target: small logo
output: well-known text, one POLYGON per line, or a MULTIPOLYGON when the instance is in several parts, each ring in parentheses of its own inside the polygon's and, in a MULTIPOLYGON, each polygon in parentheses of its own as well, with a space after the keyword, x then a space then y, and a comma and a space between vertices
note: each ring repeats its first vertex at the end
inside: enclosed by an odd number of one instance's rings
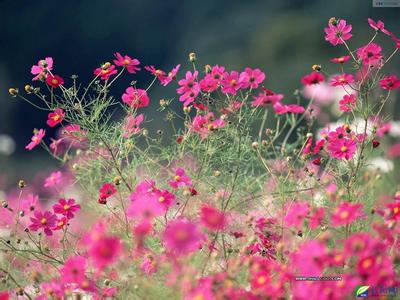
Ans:
POLYGON ((371 287, 369 286, 360 286, 356 288, 356 298, 364 298, 368 296, 368 289, 371 287))
POLYGON ((372 0, 373 7, 400 7, 400 0, 372 0))

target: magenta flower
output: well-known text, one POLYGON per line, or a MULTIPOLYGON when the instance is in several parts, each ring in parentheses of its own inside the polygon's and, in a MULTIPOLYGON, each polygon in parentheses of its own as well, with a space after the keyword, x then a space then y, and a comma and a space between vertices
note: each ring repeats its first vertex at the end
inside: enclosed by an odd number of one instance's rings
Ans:
POLYGON ((371 65, 375 64, 381 60, 383 56, 382 55, 381 51, 383 51, 381 47, 375 43, 370 43, 365 46, 361 47, 357 49, 357 57, 362 61, 364 65, 371 65))
POLYGON ((138 71, 141 69, 137 66, 140 65, 140 61, 137 59, 133 59, 127 55, 123 56, 118 52, 117 52, 113 55, 117 58, 113 61, 116 64, 114 65, 125 67, 129 73, 134 74, 138 71))
POLYGON ((193 73, 189 71, 186 72, 185 78, 178 81, 178 85, 181 86, 176 90, 179 95, 180 95, 179 100, 179 101, 184 102, 184 106, 188 106, 189 104, 193 102, 200 92, 200 86, 198 82, 197 83, 198 70, 193 73))
POLYGON ((222 87, 222 92, 227 94, 236 95, 237 91, 243 87, 244 81, 243 83, 244 77, 240 78, 240 74, 236 71, 232 71, 229 73, 225 73, 222 82, 221 81, 222 87))
POLYGON ((128 216, 132 218, 146 219, 151 220, 158 216, 164 215, 166 211, 166 207, 158 201, 158 197, 147 194, 141 194, 141 197, 134 197, 135 199, 130 205, 127 212, 128 216))
POLYGON ((182 255, 197 251, 203 243, 203 236, 196 224, 188 220, 183 218, 170 221, 167 225, 163 235, 163 239, 166 249, 171 253, 182 255))
POLYGON ((254 99, 251 103, 252 106, 255 107, 261 106, 265 106, 269 104, 275 105, 276 103, 281 101, 284 97, 284 95, 282 94, 276 94, 273 92, 265 88, 263 88, 263 92, 259 93, 258 96, 253 96, 253 100, 254 99))
POLYGON ((111 65, 106 67, 96 68, 93 73, 94 73, 94 75, 98 76, 103 80, 107 80, 113 75, 117 74, 118 72, 115 66, 111 64, 111 65))
POLYGON ((289 227, 293 227, 300 228, 303 224, 305 218, 306 218, 310 211, 310 207, 309 203, 305 202, 293 202, 295 203, 290 203, 286 206, 285 210, 285 214, 284 221, 285 225, 289 227))
POLYGON ((357 149, 357 144, 355 140, 347 138, 337 139, 335 139, 329 138, 328 150, 331 156, 338 159, 344 159, 348 160, 352 158, 354 155, 357 149))
POLYGON ((126 118, 125 123, 123 129, 123 136, 124 138, 128 138, 139 133, 140 133, 140 125, 144 119, 144 118, 143 114, 140 114, 136 116, 130 115, 126 118))
POLYGON ((279 115, 288 113, 301 114, 305 112, 305 110, 302 106, 294 104, 287 105, 283 104, 280 102, 276 102, 273 106, 275 113, 279 115))
POLYGON ((385 24, 380 20, 379 20, 376 22, 370 18, 368 18, 368 22, 371 28, 375 29, 376 31, 380 31, 389 36, 393 35, 392 34, 392 33, 385 29, 385 24))
POLYGON ((39 60, 37 65, 32 66, 31 70, 31 74, 36 75, 32 80, 44 80, 46 77, 49 71, 51 71, 53 68, 53 60, 51 57, 47 57, 43 60, 39 60))
POLYGON ((101 235, 94 239, 89 246, 88 253, 89 257, 93 260, 93 264, 98 270, 102 270, 106 267, 116 262, 120 256, 122 250, 122 246, 120 238, 113 236, 101 235))
POLYGON ((106 199, 114 195, 117 191, 116 187, 111 183, 106 183, 102 185, 102 186, 99 190, 100 194, 100 198, 102 198, 106 199))
POLYGON ((311 229, 315 229, 319 226, 321 225, 325 215, 325 211, 323 207, 320 207, 315 210, 314 214, 311 215, 310 220, 310 227, 311 229))
POLYGON ((157 193, 159 203, 161 203, 164 207, 168 208, 169 207, 175 203, 175 195, 170 192, 167 190, 161 190, 163 191, 159 191, 155 192, 157 193))
POLYGON ((379 85, 380 85, 382 89, 388 90, 392 90, 396 89, 400 87, 400 79, 398 79, 396 75, 387 75, 389 76, 385 76, 382 80, 379 81, 379 85))
POLYGON ((325 78, 323 74, 319 72, 313 72, 309 74, 302 77, 301 79, 301 83, 304 85, 310 85, 317 84, 321 82, 325 81, 325 78))
POLYGON ((56 215, 48 211, 47 211, 43 213, 39 211, 35 211, 34 213, 34 217, 30 217, 31 223, 29 226, 29 229, 34 231, 38 231, 39 229, 43 229, 44 233, 49 236, 53 235, 52 234, 52 230, 55 226, 57 221, 57 219, 56 215))
POLYGON ((334 75, 330 81, 330 85, 333 86, 342 86, 352 84, 354 81, 354 76, 350 74, 342 73, 344 74, 334 75))
POLYGON ((54 127, 58 124, 62 122, 65 116, 65 112, 60 108, 56 108, 54 111, 54 112, 49 113, 48 116, 47 125, 50 127, 54 127))
POLYGON ((226 223, 226 219, 225 214, 221 211, 209 205, 204 205, 201 207, 200 214, 200 220, 203 225, 209 229, 213 231, 216 231, 221 230, 225 227, 226 223))
POLYGON ((356 105, 356 101, 357 99, 356 95, 352 94, 350 95, 345 95, 339 102, 339 109, 344 112, 348 112, 353 110, 356 105))
POLYGON ((348 61, 349 61, 350 57, 351 56, 343 56, 336 58, 332 58, 330 61, 334 63, 338 63, 342 64, 348 61))
POLYGON ((163 82, 167 77, 165 71, 158 69, 157 69, 152 65, 150 66, 145 66, 145 70, 149 71, 152 74, 159 79, 160 82, 163 82))
POLYGON ((168 74, 165 78, 161 79, 161 83, 163 86, 167 86, 172 80, 176 79, 176 76, 179 70, 181 65, 179 64, 173 68, 168 74))
POLYGON ((339 226, 346 225, 351 223, 363 215, 362 211, 359 210, 362 208, 362 204, 354 204, 347 202, 343 202, 337 206, 331 216, 331 224, 336 227, 339 226))
POLYGON ((264 80, 266 76, 264 72, 263 72, 259 69, 252 69, 247 67, 246 69, 245 67, 245 71, 240 74, 240 80, 238 80, 242 82, 242 88, 250 88, 254 89, 258 87, 264 80))
POLYGON ((176 189, 180 187, 187 186, 189 187, 192 186, 192 182, 190 178, 188 177, 183 169, 179 168, 177 168, 175 173, 174 180, 170 181, 169 180, 169 184, 172 188, 176 189))
POLYGON ((45 130, 41 129, 37 131, 35 130, 34 134, 31 139, 31 141, 24 149, 31 150, 37 146, 38 145, 39 145, 45 135, 45 130))
POLYGON ((123 102, 130 106, 130 107, 137 108, 146 107, 150 104, 150 100, 147 94, 146 90, 141 89, 137 89, 133 87, 128 87, 122 97, 123 102))
POLYGON ((193 131, 199 134, 200 134, 202 140, 206 138, 209 134, 215 130, 224 126, 225 122, 219 118, 219 119, 214 120, 214 114, 211 112, 206 115, 198 115, 194 117, 190 128, 193 131))
POLYGON ((53 88, 55 88, 59 87, 59 86, 64 84, 64 82, 63 78, 58 75, 54 75, 49 74, 46 78, 46 83, 53 88))
POLYGON ((80 285, 85 279, 86 281, 86 276, 85 276, 87 265, 87 261, 84 257, 80 256, 71 256, 73 257, 69 257, 60 270, 60 277, 62 282, 65 283, 76 283, 80 285))
POLYGON ((71 219, 74 217, 74 213, 80 210, 80 205, 76 203, 74 199, 70 198, 71 199, 59 199, 58 203, 54 205, 53 204, 53 209, 54 213, 64 215, 67 219, 71 219))
POLYGON ((324 30, 326 34, 325 36, 325 40, 329 42, 333 45, 335 46, 339 44, 343 44, 344 42, 352 37, 351 30, 352 30, 352 26, 351 25, 347 25, 346 21, 341 19, 336 24, 332 24, 332 22, 329 22, 328 26, 324 30))
POLYGON ((62 175, 63 174, 59 171, 55 172, 52 172, 49 177, 46 178, 43 186, 46 188, 51 187, 57 185, 61 182, 62 175))
POLYGON ((221 66, 216 65, 211 68, 211 72, 207 73, 204 78, 200 80, 200 84, 201 88, 204 92, 210 93, 216 90, 220 85, 222 80, 223 80, 225 72, 225 68, 221 66))

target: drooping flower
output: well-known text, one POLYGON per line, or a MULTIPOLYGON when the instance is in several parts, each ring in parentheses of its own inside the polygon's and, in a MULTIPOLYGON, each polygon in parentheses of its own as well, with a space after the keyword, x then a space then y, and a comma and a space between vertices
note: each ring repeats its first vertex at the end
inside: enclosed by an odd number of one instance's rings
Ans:
POLYGON ((348 112, 353 110, 356 104, 356 99, 357 99, 356 95, 352 94, 350 95, 345 95, 339 102, 339 109, 344 112, 348 112))
POLYGON ((54 112, 49 113, 48 116, 47 125, 50 127, 54 127, 58 124, 62 122, 64 120, 65 114, 64 110, 60 108, 56 108, 54 111, 54 112))
POLYGON ((128 138, 139 133, 140 133, 141 127, 140 129, 140 125, 144 119, 144 118, 143 114, 140 114, 136 116, 130 115, 126 118, 125 123, 123 129, 123 136, 124 138, 128 138))
POLYGON ((204 205, 201 207, 200 214, 200 219, 202 224, 209 229, 215 231, 221 230, 225 227, 226 223, 226 218, 224 212, 221 211, 209 205, 204 205))
POLYGON ((260 70, 261 69, 255 68, 257 69, 252 69, 247 67, 244 71, 240 73, 240 80, 238 80, 242 82, 242 88, 249 88, 254 89, 256 88, 264 81, 265 77, 265 73, 260 70))
POLYGON ((352 84, 354 81, 354 77, 352 74, 348 74, 344 73, 342 74, 336 75, 331 78, 330 83, 331 86, 342 86, 352 84))
POLYGON ((341 19, 341 20, 333 22, 329 22, 327 27, 324 30, 326 35, 325 36, 325 40, 329 42, 333 45, 335 46, 339 44, 343 44, 344 42, 352 37, 352 34, 350 33, 352 29, 352 25, 348 24, 345 20, 341 19))
POLYGON ((96 68, 93 73, 94 73, 94 75, 98 76, 103 80, 107 80, 113 75, 117 74, 118 72, 116 69, 115 65, 110 64, 108 63, 99 68, 96 68))
POLYGON ((122 56, 119 52, 117 52, 113 55, 117 58, 113 61, 116 64, 114 65, 125 67, 129 73, 134 74, 138 71, 141 69, 138 66, 140 65, 140 61, 137 59, 133 59, 127 55, 122 56))
POLYGON ((71 219, 74 217, 74 213, 80 210, 80 205, 76 203, 74 199, 70 198, 71 199, 59 199, 58 203, 54 205, 53 204, 53 209, 54 213, 64 215, 67 219, 71 219))
POLYGON ((31 150, 37 146, 38 145, 39 145, 45 135, 45 130, 41 129, 37 130, 35 130, 34 134, 31 139, 31 141, 24 149, 31 150))
POLYGON ((380 20, 379 19, 376 23, 373 19, 369 18, 368 17, 368 22, 371 28, 375 29, 376 31, 380 31, 389 36, 390 36, 392 35, 393 34, 386 29, 385 28, 385 24, 380 20))
POLYGON ((49 236, 53 235, 52 234, 52 230, 55 226, 57 221, 57 219, 56 215, 48 211, 47 211, 43 213, 39 211, 35 211, 34 213, 34 217, 30 217, 31 223, 28 228, 33 231, 38 231, 39 229, 43 229, 44 233, 49 236))
POLYGON ((189 104, 193 102, 200 92, 200 86, 198 82, 197 83, 198 70, 193 73, 189 71, 187 71, 184 79, 179 80, 177 85, 181 86, 176 90, 179 95, 180 95, 179 100, 179 101, 184 102, 184 106, 188 106, 189 104))
POLYGON ((147 94, 146 90, 134 88, 135 87, 128 87, 122 97, 123 102, 130 106, 131 107, 137 108, 146 107, 150 104, 150 100, 147 94))
POLYGON ((37 65, 32 66, 31 70, 31 74, 36 75, 32 80, 44 80, 46 77, 49 71, 51 71, 53 68, 53 60, 51 57, 47 57, 43 60, 39 60, 37 65))
POLYGON ((45 179, 45 182, 43 186, 47 188, 47 187, 51 187, 57 185, 61 182, 62 174, 60 171, 56 171, 51 173, 50 176, 45 179))
POLYGON ((49 74, 46 78, 46 83, 53 88, 58 88, 59 86, 64 84, 64 82, 63 78, 58 75, 54 75, 49 74))
POLYGON ((165 244, 166 249, 170 252, 175 254, 182 255, 194 252, 199 249, 202 244, 203 240, 203 236, 196 224, 186 219, 183 218, 170 221, 167 225, 163 235, 163 240, 165 244))
POLYGON ((331 222, 334 227, 350 224, 363 215, 364 214, 360 211, 362 207, 362 204, 354 204, 347 202, 343 202, 337 206, 331 216, 331 222))
POLYGON ((179 70, 181 65, 179 64, 173 68, 164 79, 161 80, 161 83, 163 86, 167 86, 172 80, 176 79, 176 76, 179 70))
POLYGON ((388 90, 392 90, 396 89, 400 87, 400 79, 398 79, 396 75, 389 75, 385 77, 379 81, 379 85, 380 85, 382 89, 388 90))
POLYGON ((381 54, 382 49, 380 46, 375 43, 370 43, 365 46, 361 47, 357 49, 357 57, 362 61, 364 65, 374 65, 382 59, 382 52, 381 54))
POLYGON ((186 174, 184 170, 185 169, 179 168, 175 170, 175 175, 173 179, 174 180, 169 181, 169 185, 173 188, 176 189, 180 187, 188 186, 188 187, 192 186, 192 180, 186 174))
POLYGON ((338 63, 342 64, 348 61, 349 61, 350 57, 351 56, 343 56, 336 58, 332 58, 330 61, 334 63, 338 63))
POLYGON ((314 71, 314 72, 311 73, 306 75, 301 78, 301 83, 304 85, 310 85, 317 84, 321 82, 325 81, 325 77, 322 73, 314 71))

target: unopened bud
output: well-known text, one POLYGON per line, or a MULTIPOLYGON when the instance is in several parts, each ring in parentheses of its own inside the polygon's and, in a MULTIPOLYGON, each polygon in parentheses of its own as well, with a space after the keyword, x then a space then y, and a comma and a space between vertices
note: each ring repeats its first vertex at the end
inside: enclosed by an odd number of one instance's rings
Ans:
POLYGON ((191 110, 191 106, 184 106, 183 109, 184 113, 188 114, 188 112, 189 114, 191 110))
POLYGON ((254 150, 258 148, 259 144, 258 142, 253 142, 251 145, 251 146, 254 150))
POLYGON ((195 62, 197 59, 196 54, 194 52, 190 52, 192 53, 189 53, 189 61, 191 62, 195 62))
POLYGON ((15 97, 18 93, 18 89, 16 88, 9 88, 9 90, 8 91, 11 96, 15 97))
POLYGON ((338 22, 337 21, 336 17, 331 17, 328 22, 330 23, 328 24, 331 24, 335 26, 336 26, 338 22))
POLYGON ((167 107, 168 106, 168 102, 164 99, 161 99, 160 102, 159 101, 161 107, 167 107))
POLYGON ((104 70, 108 69, 111 65, 111 63, 109 62, 104 63, 101 67, 103 70, 104 70))
POLYGON ((34 88, 30 85, 25 85, 24 90, 25 88, 25 92, 29 94, 33 92, 34 90, 34 88))
POLYGON ((27 186, 26 185, 26 184, 24 180, 19 180, 18 185, 20 189, 21 187, 21 189, 27 186))
POLYGON ((120 185, 122 179, 121 176, 117 176, 115 177, 114 177, 113 181, 115 185, 118 185, 116 186, 120 185))
POLYGON ((317 72, 321 71, 322 68, 321 65, 315 64, 312 66, 312 70, 317 72))
POLYGON ((209 65, 205 65, 205 73, 210 73, 212 69, 213 68, 209 65))
POLYGON ((221 173, 219 170, 215 170, 214 172, 214 176, 217 177, 218 177, 222 174, 221 173))

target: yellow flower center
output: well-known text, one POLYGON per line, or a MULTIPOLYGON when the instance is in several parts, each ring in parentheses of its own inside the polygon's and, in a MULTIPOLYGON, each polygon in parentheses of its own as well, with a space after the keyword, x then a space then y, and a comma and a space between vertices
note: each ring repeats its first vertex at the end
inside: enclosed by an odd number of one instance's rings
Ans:
POLYGON ((396 207, 393 209, 393 213, 396 214, 398 213, 400 209, 398 208, 400 207, 396 207))
POLYGON ((60 82, 56 79, 54 77, 51 81, 51 83, 55 85, 59 83, 60 82))
POLYGON ((176 181, 180 181, 181 177, 179 175, 175 175, 177 176, 174 176, 174 180, 176 181))
POLYGON ((263 276, 258 277, 257 282, 259 285, 262 285, 266 283, 267 279, 267 277, 263 275, 263 276))
POLYGON ((55 121, 61 120, 59 119, 61 118, 60 115, 56 114, 55 117, 54 115, 52 119, 55 121))
POLYGON ((342 146, 340 149, 342 153, 343 151, 343 153, 347 151, 349 149, 345 146, 342 146))
POLYGON ((233 79, 232 79, 230 83, 231 83, 232 86, 235 86, 237 84, 237 80, 233 79))
POLYGON ((176 236, 177 240, 182 241, 186 240, 188 237, 188 233, 186 231, 182 230, 177 230, 175 234, 175 238, 176 236))
POLYGON ((129 65, 130 61, 127 59, 126 58, 123 62, 124 65, 129 65))
POLYGON ((162 202, 161 203, 165 201, 166 200, 165 197, 161 196, 160 196, 158 200, 160 201, 158 202, 162 202))
POLYGON ((70 208, 70 206, 66 204, 66 205, 63 206, 64 211, 65 210, 69 210, 70 208))
POLYGON ((47 219, 46 218, 42 218, 40 222, 42 225, 46 225, 47 223, 47 219))
POLYGON ((365 259, 362 263, 362 267, 365 269, 367 269, 372 266, 373 262, 372 259, 368 258, 369 259, 365 259))
POLYGON ((348 211, 344 211, 340 213, 340 217, 341 219, 345 219, 348 218, 349 214, 349 212, 348 211))

